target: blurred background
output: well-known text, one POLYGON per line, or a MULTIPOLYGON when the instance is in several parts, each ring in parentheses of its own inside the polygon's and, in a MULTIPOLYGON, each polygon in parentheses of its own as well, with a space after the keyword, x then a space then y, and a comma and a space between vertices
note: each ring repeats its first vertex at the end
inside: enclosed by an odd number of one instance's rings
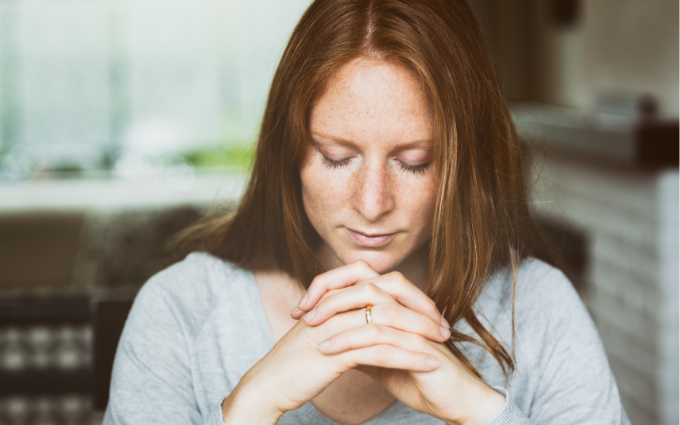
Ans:
MULTIPOLYGON (((101 424, 114 348, 132 298, 149 276, 177 260, 165 247, 169 237, 207 212, 230 211, 242 193, 270 81, 288 37, 309 0, 0 0, 0 424, 101 424)), ((469 0, 482 26, 513 116, 530 155, 529 176, 533 212, 568 263, 568 273, 598 327, 625 406, 633 424, 678 424, 679 401, 678 126, 679 4, 677 0, 469 0)))

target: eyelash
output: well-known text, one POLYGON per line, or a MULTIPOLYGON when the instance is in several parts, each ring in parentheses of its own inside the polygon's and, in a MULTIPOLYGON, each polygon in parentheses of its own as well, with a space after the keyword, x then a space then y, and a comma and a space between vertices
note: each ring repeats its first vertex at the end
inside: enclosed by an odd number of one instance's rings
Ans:
POLYGON ((337 161, 333 160, 322 154, 322 160, 325 166, 332 169, 339 168, 343 167, 349 163, 350 158, 345 159, 340 161, 337 161))
POLYGON ((429 166, 429 163, 427 163, 415 166, 409 166, 400 161, 399 162, 400 167, 404 170, 409 171, 415 174, 425 174, 429 166))
MULTIPOLYGON (((429 163, 427 163, 415 166, 409 166, 398 160, 399 165, 403 170, 411 172, 415 174, 424 174, 427 170, 429 166, 429 163)), ((346 166, 349 162, 350 158, 345 159, 340 161, 333 160, 322 154, 322 160, 325 166, 332 169, 339 168, 346 166)))

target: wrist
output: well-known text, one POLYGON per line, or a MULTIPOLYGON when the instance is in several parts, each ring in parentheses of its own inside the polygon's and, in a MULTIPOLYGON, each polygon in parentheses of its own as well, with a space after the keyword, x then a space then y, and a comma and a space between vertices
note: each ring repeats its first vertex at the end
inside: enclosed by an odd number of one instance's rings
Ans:
POLYGON ((267 397, 258 396, 257 391, 238 386, 223 400, 222 405, 223 420, 226 425, 253 424, 272 425, 277 423, 283 413, 273 406, 267 405, 266 401, 267 397))
POLYGON ((507 401, 505 395, 497 391, 492 387, 485 385, 483 391, 477 396, 473 398, 467 404, 470 409, 463 415, 443 419, 443 421, 449 425, 485 425, 502 411, 507 401))
POLYGON ((487 385, 486 388, 485 395, 481 398, 481 402, 475 410, 473 415, 467 420, 460 425, 485 425, 502 411, 507 401, 505 396, 497 391, 493 388, 487 385))

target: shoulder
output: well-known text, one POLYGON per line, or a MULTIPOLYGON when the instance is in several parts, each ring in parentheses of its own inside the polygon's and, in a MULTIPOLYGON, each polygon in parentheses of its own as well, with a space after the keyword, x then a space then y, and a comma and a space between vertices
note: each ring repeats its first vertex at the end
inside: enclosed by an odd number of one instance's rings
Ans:
MULTIPOLYGON (((517 271, 516 282, 514 289, 515 315, 516 331, 527 338, 535 337, 539 335, 555 337, 575 327, 594 330, 593 323, 585 306, 570 280, 566 277, 562 271, 538 259, 532 258, 525 258, 521 263, 517 271)), ((505 274, 503 285, 506 292, 510 293, 510 302, 512 302, 512 272, 505 274)))
POLYGON ((513 297, 516 314, 541 314, 547 311, 554 313, 560 313, 567 307, 584 307, 572 284, 560 270, 538 259, 532 258, 526 258, 521 261, 514 277, 511 267, 506 267, 499 270, 490 278, 482 295, 483 303, 488 307, 505 310, 512 308, 513 297), (516 277, 516 282, 512 282, 516 277))
POLYGON ((176 423, 200 423, 200 415, 206 405, 194 385, 202 385, 199 389, 223 385, 224 379, 218 379, 206 387, 196 366, 197 352, 203 355, 200 369, 213 371, 222 365, 214 357, 223 354, 219 349, 208 350, 197 343, 202 330, 218 312, 233 309, 234 303, 239 302, 238 293, 248 287, 248 273, 210 255, 196 253, 156 274, 144 284, 136 297, 126 322, 117 348, 112 375, 110 401, 106 412, 118 418, 138 418, 129 422, 142 423, 160 422, 160 417, 173 417, 176 423))
MULTIPOLYGON (((523 260, 518 269, 514 289, 514 332, 515 352, 519 369, 530 370, 545 370, 559 364, 563 366, 587 360, 602 370, 608 370, 603 348, 596 328, 584 304, 572 284, 560 270, 540 260, 531 258, 523 260)), ((513 273, 508 269, 498 273, 494 280, 490 282, 490 293, 487 297, 485 305, 491 313, 493 327, 500 330, 502 339, 507 343, 513 340, 512 322, 513 300, 513 273)), ((583 366, 586 370, 591 367, 583 366)))
POLYGON ((501 333, 501 338, 509 345, 513 338, 513 300, 514 302, 514 331, 517 354, 523 354, 530 363, 540 362, 550 357, 553 345, 579 337, 599 347, 601 343, 593 322, 584 304, 568 278, 558 269, 538 259, 528 258, 523 260, 517 270, 515 285, 511 268, 501 270, 489 281, 481 299, 480 306, 493 327, 501 333))
POLYGON ((562 271, 538 259, 532 258, 527 258, 522 261, 517 274, 517 281, 515 289, 515 298, 518 306, 541 306, 545 309, 549 309, 554 312, 556 307, 575 304, 582 307, 582 303, 572 284, 562 271))
POLYGON ((146 321, 152 320, 160 322, 172 320, 174 325, 180 327, 185 336, 192 336, 196 334, 205 320, 219 306, 228 308, 229 301, 238 299, 238 293, 244 293, 253 288, 249 287, 251 273, 207 253, 191 253, 183 260, 157 273, 143 285, 135 299, 131 313, 132 320, 139 319, 146 321))
MULTIPOLYGON (((596 328, 586 308, 571 283, 561 271, 537 259, 524 259, 518 269, 514 297, 514 340, 512 330, 513 276, 509 269, 500 272, 490 280, 485 305, 492 312, 492 328, 501 332, 501 339, 510 347, 510 341, 514 341, 515 369, 509 385, 514 401, 536 423, 627 423, 625 413, 621 407, 618 391, 596 328)), ((501 376, 495 368, 498 385, 503 386, 501 376)))
POLYGON ((530 258, 524 260, 519 269, 515 291, 515 310, 517 315, 516 320, 524 327, 534 328, 539 327, 558 328, 553 330, 565 329, 572 326, 585 326, 592 327, 592 322, 585 306, 570 280, 564 275, 562 271, 538 259, 530 258))

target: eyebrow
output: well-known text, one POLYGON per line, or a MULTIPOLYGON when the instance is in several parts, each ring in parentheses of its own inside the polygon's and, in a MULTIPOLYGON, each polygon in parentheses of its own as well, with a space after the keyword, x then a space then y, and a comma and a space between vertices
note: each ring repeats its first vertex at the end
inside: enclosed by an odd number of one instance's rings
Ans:
MULTIPOLYGON (((310 132, 311 137, 313 141, 318 141, 314 138, 321 138, 326 139, 332 142, 346 147, 353 148, 357 148, 357 144, 353 141, 342 138, 324 134, 316 132, 310 132)), ((433 141, 432 139, 425 139, 423 140, 417 140, 409 141, 404 143, 400 143, 395 150, 400 151, 416 148, 420 148, 424 145, 432 145, 433 141)))

